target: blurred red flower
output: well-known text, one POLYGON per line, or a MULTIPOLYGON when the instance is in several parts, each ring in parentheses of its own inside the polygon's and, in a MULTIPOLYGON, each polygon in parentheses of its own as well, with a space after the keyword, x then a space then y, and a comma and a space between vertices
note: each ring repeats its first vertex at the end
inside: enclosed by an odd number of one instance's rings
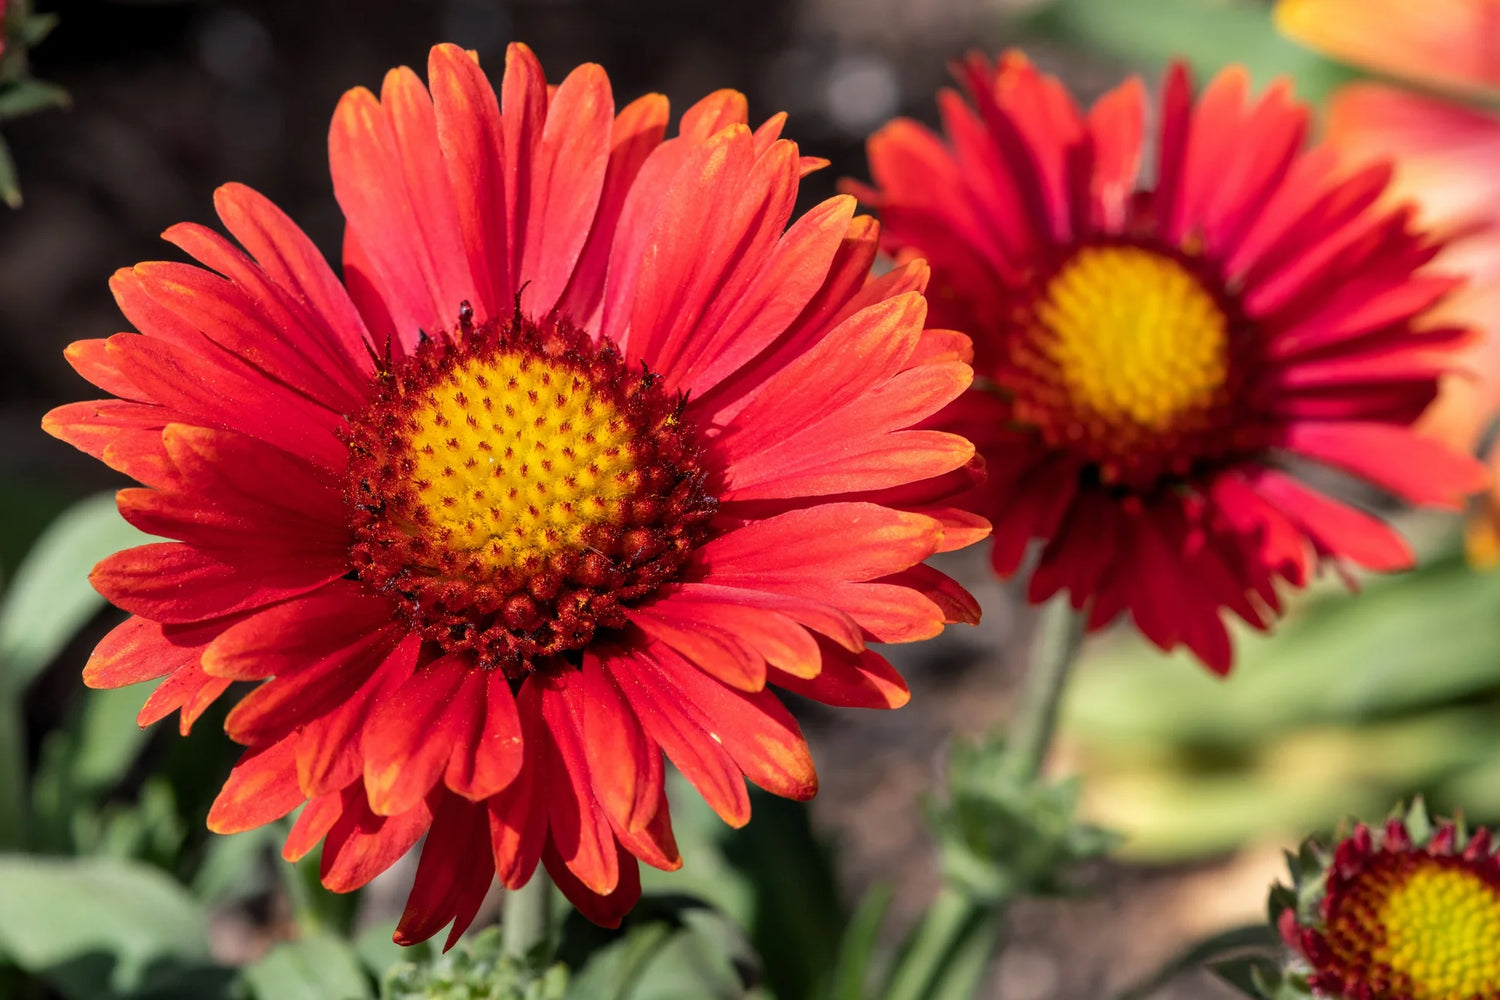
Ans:
POLYGON ((948 90, 938 96, 946 139, 910 120, 893 121, 868 141, 873 185, 849 187, 881 212, 883 245, 901 261, 926 256, 933 270, 933 320, 972 335, 980 384, 945 416, 987 457, 989 477, 971 502, 994 523, 993 567, 1003 576, 1016 572, 1032 539, 1044 542, 1029 588, 1034 602, 1066 589, 1096 629, 1128 610, 1145 636, 1165 650, 1183 643, 1216 673, 1229 670, 1233 654, 1220 609, 1263 629, 1280 610, 1279 581, 1301 588, 1312 564, 1326 560, 1386 571, 1409 567, 1412 553, 1396 532, 1299 473, 1304 460, 1330 466, 1415 503, 1455 506, 1484 483, 1481 467, 1411 429, 1468 333, 1427 316, 1458 282, 1426 268, 1439 246, 1414 233, 1409 212, 1376 208, 1390 168, 1340 172, 1331 151, 1302 152, 1307 113, 1280 83, 1252 101, 1242 68, 1220 73, 1195 104, 1185 68, 1173 67, 1162 86, 1154 184, 1141 183, 1147 101, 1142 83, 1131 79, 1083 114, 1060 83, 1012 52, 994 66, 977 55, 956 68, 968 98, 948 90))

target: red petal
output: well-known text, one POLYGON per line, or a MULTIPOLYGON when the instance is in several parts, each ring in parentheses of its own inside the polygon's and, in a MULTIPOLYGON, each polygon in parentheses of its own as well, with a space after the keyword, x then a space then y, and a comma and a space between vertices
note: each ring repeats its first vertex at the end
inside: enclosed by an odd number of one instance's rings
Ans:
POLYGON ((596 802, 582 737, 577 728, 569 702, 577 696, 575 676, 555 675, 541 681, 534 674, 525 682, 539 685, 542 714, 551 742, 548 797, 550 841, 569 870, 594 893, 608 894, 618 883, 620 869, 616 842, 606 816, 596 802))
POLYGON ((83 681, 91 688, 118 688, 163 676, 188 665, 196 665, 205 646, 224 623, 217 623, 209 629, 191 627, 167 630, 159 623, 133 615, 105 636, 95 648, 83 670, 83 681))
POLYGON ((690 593, 664 593, 660 599, 629 611, 631 620, 726 682, 746 690, 756 690, 764 685, 764 664, 802 676, 816 676, 820 663, 817 643, 791 616, 731 600, 705 599, 690 593), (739 664, 749 663, 749 669, 717 672, 713 663, 722 662, 721 656, 698 657, 693 654, 694 642, 680 640, 685 636, 717 634, 721 646, 730 647, 739 664), (652 627, 658 623, 666 628, 652 627))
POLYGON ((380 816, 370 811, 362 786, 352 785, 342 793, 342 811, 327 833, 321 861, 321 874, 323 885, 335 892, 348 892, 361 887, 387 869, 409 851, 429 828, 433 816, 432 803, 425 800, 401 815, 380 816))
POLYGON ((476 297, 472 304, 480 317, 501 317, 515 295, 507 255, 507 221, 503 167, 503 141, 499 106, 493 90, 475 59, 455 44, 434 46, 429 56, 428 71, 437 124, 437 136, 455 196, 459 223, 476 297))
POLYGON ((654 686, 657 702, 673 697, 702 717, 705 730, 723 745, 746 776, 762 788, 784 797, 805 800, 817 793, 817 778, 807 746, 795 720, 769 691, 747 693, 728 688, 709 677, 668 649, 658 645, 651 648, 654 665, 641 668, 642 682, 654 686))
POLYGON ((453 754, 465 752, 483 720, 486 698, 486 672, 475 667, 471 659, 463 654, 447 654, 421 667, 374 709, 360 739, 364 756, 364 780, 372 810, 379 815, 399 815, 415 807, 439 781, 453 754))
POLYGON ((311 591, 347 573, 347 560, 331 555, 325 559, 291 560, 278 553, 237 552, 217 554, 180 543, 156 543, 124 550, 98 563, 89 578, 96 590, 122 609, 165 623, 188 623, 248 610, 311 591))
POLYGON ((475 730, 466 742, 459 743, 449 761, 443 780, 448 788, 473 801, 481 801, 499 792, 515 780, 523 765, 524 752, 521 725, 508 678, 500 670, 480 671, 486 674, 484 710, 474 716, 475 730))
POLYGON ((487 818, 485 808, 456 795, 442 796, 423 848, 412 888, 394 935, 395 943, 406 946, 428 939, 451 920, 454 924, 445 947, 449 949, 472 921, 493 879, 493 862, 489 851, 487 818))
POLYGON ((1285 429, 1282 444, 1289 449, 1348 471, 1394 493, 1407 501, 1460 510, 1465 498, 1485 488, 1488 476, 1482 464, 1433 440, 1418 436, 1406 427, 1387 424, 1346 422, 1334 423, 1297 422, 1285 429))
POLYGON ((542 858, 553 881, 566 897, 586 918, 599 925, 612 928, 618 926, 640 898, 641 890, 638 862, 626 852, 621 859, 618 882, 608 894, 598 894, 575 877, 553 843, 549 841, 542 858))
POLYGON ((813 591, 831 581, 866 581, 906 569, 933 554, 941 538, 941 528, 934 519, 866 503, 834 503, 791 511, 721 534, 698 550, 713 583, 742 580, 759 589, 780 590, 767 584, 797 581, 813 591))
POLYGON ((910 693, 903 679, 883 656, 871 650, 854 653, 826 641, 821 643, 822 669, 814 678, 804 678, 780 672, 773 674, 774 683, 820 703, 844 707, 887 709, 899 708, 909 700, 910 693))
POLYGON ((548 90, 541 64, 528 46, 512 42, 507 49, 501 96, 502 153, 505 182, 505 218, 509 221, 507 259, 512 270, 506 287, 517 290, 525 280, 521 266, 532 225, 529 214, 533 190, 539 182, 534 175, 537 152, 542 140, 547 112, 548 90))
POLYGON ((559 312, 572 316, 575 323, 587 329, 597 329, 610 253, 625 201, 647 157, 660 145, 669 117, 668 101, 662 94, 647 94, 628 105, 618 115, 613 125, 610 156, 598 209, 586 243, 568 288, 558 306, 559 312))
POLYGON ((736 828, 744 825, 750 817, 750 804, 741 770, 727 751, 704 730, 705 717, 656 684, 647 682, 642 673, 651 668, 638 657, 604 659, 601 664, 620 687, 650 739, 659 745, 674 764, 725 822, 736 828))
POLYGON ((283 847, 282 855, 285 860, 295 863, 311 851, 323 838, 342 815, 344 808, 345 796, 340 790, 311 799, 303 809, 288 835, 283 847))
POLYGON ((214 193, 215 208, 227 229, 274 282, 308 307, 309 311, 324 325, 317 332, 357 373, 373 373, 373 363, 366 346, 373 343, 345 288, 314 244, 290 218, 264 196, 244 185, 232 183, 221 186, 214 193))
POLYGON ((1376 518, 1326 497, 1289 476, 1274 470, 1262 470, 1252 481, 1252 488, 1298 525, 1326 551, 1376 571, 1393 571, 1411 568, 1414 560, 1411 550, 1399 534, 1376 518))
POLYGON ((631 833, 644 830, 656 815, 665 783, 660 747, 646 736, 635 714, 611 677, 602 669, 598 655, 586 653, 576 682, 568 688, 576 692, 568 700, 587 763, 593 791, 606 815, 617 828, 631 833))
POLYGON ((539 687, 535 684, 523 684, 517 698, 517 711, 523 731, 524 762, 515 780, 488 801, 492 850, 499 879, 508 888, 518 888, 529 880, 540 857, 547 830, 547 813, 544 796, 551 793, 548 783, 550 754, 545 752, 546 735, 542 718, 539 687))
POLYGON ((522 293, 522 308, 534 315, 544 315, 554 308, 568 284, 588 238, 603 187, 610 151, 614 106, 608 78, 601 66, 586 63, 569 74, 551 97, 532 171, 533 185, 526 217, 526 238, 520 272, 529 283, 522 293))
POLYGON ((254 612, 220 634, 204 652, 203 667, 207 673, 240 681, 287 674, 340 653, 368 638, 369 634, 391 626, 396 612, 385 599, 370 596, 368 590, 360 583, 338 579, 309 594, 254 612))
POLYGON ((339 654, 262 684, 238 703, 226 719, 225 728, 233 740, 251 745, 258 745, 279 739, 293 730, 341 708, 385 660, 400 638, 399 632, 393 628, 378 632, 342 650, 339 654))
POLYGON ((143 727, 150 725, 178 709, 182 709, 179 725, 180 733, 187 735, 193 723, 211 703, 229 687, 230 681, 208 677, 194 662, 179 669, 159 685, 145 703, 137 715, 137 724, 143 727))
POLYGON ((691 603, 678 599, 663 600, 632 609, 628 613, 631 620, 649 635, 678 651, 690 661, 723 682, 745 691, 756 691, 764 687, 766 675, 765 658, 746 646, 729 621, 717 617, 718 605, 706 614, 695 614, 691 603))
POLYGON ((360 779, 363 771, 362 732, 371 711, 397 689, 414 671, 421 642, 416 635, 407 635, 390 653, 369 678, 338 707, 301 727, 297 744, 297 763, 299 784, 309 798, 337 791, 360 779))
POLYGON ((297 782, 295 760, 295 737, 289 737, 274 744, 248 749, 234 767, 208 813, 207 825, 214 833, 231 834, 258 827, 283 817, 306 801, 297 782))

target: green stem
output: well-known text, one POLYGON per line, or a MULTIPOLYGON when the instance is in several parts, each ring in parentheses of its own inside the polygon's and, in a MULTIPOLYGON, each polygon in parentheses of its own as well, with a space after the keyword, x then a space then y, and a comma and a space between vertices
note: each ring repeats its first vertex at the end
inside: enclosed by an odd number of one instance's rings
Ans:
POLYGON ((1030 662, 1019 704, 1011 722, 1008 746, 1023 775, 1034 776, 1039 773, 1050 746, 1066 681, 1081 646, 1087 619, 1086 613, 1074 609, 1065 595, 1060 595, 1043 607, 1033 644, 1030 662))
MULTIPOLYGON (((975 995, 999 945, 1002 925, 1008 906, 1009 898, 977 898, 955 884, 944 886, 901 953, 887 983, 882 1000, 967 1000, 975 995)), ((1020 701, 1011 723, 1006 749, 1022 779, 1036 779, 1046 756, 1056 725, 1062 695, 1072 665, 1081 646, 1087 615, 1074 610, 1064 596, 1043 608, 1020 701)))
MULTIPOLYGON (((956 955, 971 953, 978 947, 988 956, 997 937, 999 918, 1004 910, 982 905, 969 895, 950 886, 945 886, 934 901, 901 957, 887 984, 883 1000, 930 1000, 940 986, 946 986, 956 955)), ((944 988, 942 995, 963 995, 944 988)))
POLYGON ((502 945, 505 954, 518 958, 524 958, 549 937, 553 886, 547 876, 539 870, 523 887, 505 892, 501 919, 502 945))

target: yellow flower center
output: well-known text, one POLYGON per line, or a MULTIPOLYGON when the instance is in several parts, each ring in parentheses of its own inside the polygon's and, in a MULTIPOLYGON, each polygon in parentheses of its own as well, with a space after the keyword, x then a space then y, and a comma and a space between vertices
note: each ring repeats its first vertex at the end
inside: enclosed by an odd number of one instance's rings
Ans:
POLYGON ((473 554, 489 570, 538 565, 553 553, 584 551, 596 526, 622 524, 639 483, 631 442, 634 433, 619 408, 578 371, 549 360, 519 353, 467 358, 427 391, 427 400, 411 412, 408 446, 414 462, 411 474, 425 519, 420 529, 443 549, 473 554))
POLYGON ((1017 306, 1006 368, 997 378, 1009 397, 1015 422, 1032 428, 1053 448, 1069 451, 1096 470, 1101 481, 1146 489, 1189 473, 1198 461, 1242 447, 1249 428, 1236 428, 1232 413, 1237 382, 1235 322, 1203 277, 1171 255, 1131 244, 1082 246, 1034 288, 1032 299, 1017 306))
POLYGON ((1129 245, 1082 248, 1050 281, 1034 313, 1049 335, 1039 345, 1056 367, 1075 412, 1116 428, 1131 427, 1158 433, 1172 429, 1187 416, 1208 409, 1226 380, 1228 363, 1227 321, 1220 307, 1195 276, 1171 258, 1129 245))
POLYGON ((1500 996, 1500 895, 1479 876, 1462 868, 1427 865, 1415 870, 1389 893, 1377 916, 1385 939, 1373 956, 1410 984, 1410 1000, 1469 1000, 1500 996))
POLYGON ((349 556, 353 576, 404 612, 413 631, 445 653, 467 653, 479 666, 500 668, 514 678, 566 662, 562 655, 585 648, 599 631, 628 625, 627 609, 676 579, 707 531, 718 502, 708 493, 697 435, 683 417, 685 401, 643 367, 628 365, 613 343, 595 340, 563 319, 496 321, 475 325, 467 308, 453 334, 424 342, 413 354, 380 371, 368 409, 349 418, 347 485, 353 541, 349 556))

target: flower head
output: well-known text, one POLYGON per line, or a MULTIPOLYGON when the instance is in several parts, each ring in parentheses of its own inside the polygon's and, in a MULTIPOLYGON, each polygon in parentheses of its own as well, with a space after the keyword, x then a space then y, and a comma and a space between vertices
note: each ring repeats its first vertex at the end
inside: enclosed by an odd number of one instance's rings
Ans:
POLYGON ((295 860, 323 841, 322 880, 336 891, 358 888, 427 837, 397 940, 423 940, 449 922, 462 934, 495 874, 510 888, 527 882, 539 861, 589 918, 615 924, 639 896, 638 859, 669 870, 680 864, 664 795, 664 753, 730 824, 748 821, 747 779, 782 796, 811 797, 817 780, 798 726, 767 684, 840 706, 897 707, 908 697, 898 674, 867 642, 917 640, 979 613, 970 596, 921 561, 984 536, 988 525, 948 503, 972 482, 973 445, 922 424, 970 384, 966 338, 924 328, 926 267, 916 263, 867 282, 879 231, 844 195, 792 220, 799 175, 817 165, 779 136, 783 115, 751 131, 741 95, 721 91, 690 108, 668 140, 666 99, 648 95, 617 112, 604 71, 584 65, 550 90, 533 54, 512 45, 499 100, 471 56, 451 45, 432 50, 428 88, 407 68, 390 72, 380 97, 359 88, 340 102, 329 139, 335 192, 347 219, 342 283, 299 230, 265 198, 237 184, 216 192, 219 216, 240 247, 201 225, 174 225, 165 236, 202 264, 144 263, 116 274, 112 288, 136 332, 72 345, 67 355, 85 377, 117 397, 53 410, 45 428, 141 482, 118 498, 129 521, 170 541, 124 551, 96 567, 94 585, 133 616, 100 643, 84 673, 95 687, 163 678, 140 714, 143 725, 180 709, 183 730, 236 680, 259 683, 228 714, 228 734, 249 747, 210 811, 209 826, 224 833, 264 824, 303 806, 284 849, 295 860))
MULTIPOLYGON (((1500 153, 1500 117, 1481 105, 1463 103, 1458 99, 1500 94, 1500 3, 1495 0, 1451 0, 1414 6, 1397 0, 1280 0, 1275 10, 1277 22, 1287 35, 1340 59, 1439 89, 1443 93, 1432 97, 1384 83, 1360 82, 1341 87, 1328 102, 1327 129, 1330 142, 1353 160, 1391 158, 1396 168, 1390 197, 1413 202, 1421 208, 1420 222, 1449 240, 1439 263, 1446 270, 1470 277, 1469 285, 1442 306, 1443 320, 1474 328, 1481 334, 1462 358, 1461 370, 1444 378, 1440 395, 1424 416, 1421 430, 1455 447, 1477 452, 1483 445, 1500 404, 1500 179, 1493 166, 1500 153)), ((1474 505, 1469 522, 1469 553, 1475 565, 1500 566, 1500 486, 1492 475, 1492 490, 1474 505)), ((1488 459, 1492 472, 1500 468, 1500 449, 1491 447, 1488 459)))
POLYGON ((1299 905, 1287 905, 1278 918, 1283 938, 1307 964, 1306 980, 1316 995, 1347 1000, 1493 1000, 1500 997, 1500 863, 1485 829, 1466 839, 1452 822, 1414 836, 1405 821, 1396 817, 1375 833, 1362 823, 1337 846, 1325 870, 1304 888, 1299 905))
POLYGON ((1312 486, 1285 459, 1323 463, 1412 501, 1453 506, 1483 483, 1478 466, 1411 431, 1466 332, 1423 319, 1456 282, 1424 269, 1437 247, 1412 232, 1408 211, 1374 208, 1390 172, 1384 165, 1342 173, 1329 151, 1302 152, 1307 115, 1280 84, 1251 101, 1245 72, 1231 68, 1216 78, 1195 105, 1185 69, 1172 68, 1163 85, 1154 183, 1142 183, 1145 89, 1132 79, 1082 114, 1060 84, 1011 52, 996 67, 975 56, 957 70, 969 96, 940 94, 946 141, 912 121, 894 121, 868 143, 874 187, 851 186, 882 213, 884 245, 901 260, 922 254, 933 266, 933 318, 975 337, 976 372, 984 381, 947 414, 988 458, 989 479, 972 502, 995 522, 993 565, 1002 575, 1016 571, 1032 538, 1045 542, 1029 588, 1035 602, 1067 589, 1097 628, 1128 609, 1144 634, 1164 649, 1183 643, 1215 671, 1227 671, 1232 655, 1221 608, 1263 628, 1280 609, 1278 582, 1304 586, 1314 557, 1383 570, 1409 566, 1410 550, 1389 526, 1312 486))

